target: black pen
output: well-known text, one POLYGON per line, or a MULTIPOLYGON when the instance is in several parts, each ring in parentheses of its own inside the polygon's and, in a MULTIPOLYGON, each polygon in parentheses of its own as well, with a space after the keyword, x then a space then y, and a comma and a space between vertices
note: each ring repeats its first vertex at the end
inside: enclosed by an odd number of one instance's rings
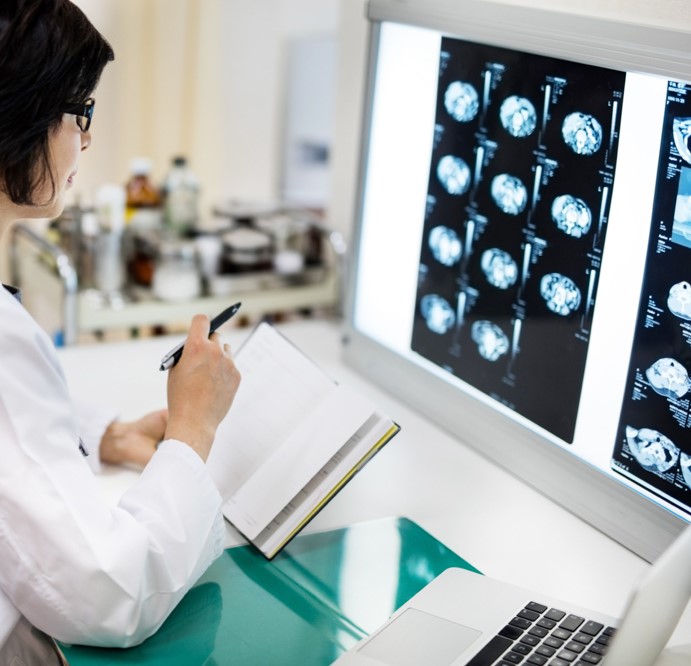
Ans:
MULTIPOLYGON (((235 315, 241 306, 241 302, 238 302, 228 308, 215 317, 210 322, 210 328, 209 335, 213 334, 217 329, 235 315)), ((163 371, 172 368, 181 358, 184 346, 184 341, 177 345, 169 352, 165 355, 161 361, 159 370, 163 371)))

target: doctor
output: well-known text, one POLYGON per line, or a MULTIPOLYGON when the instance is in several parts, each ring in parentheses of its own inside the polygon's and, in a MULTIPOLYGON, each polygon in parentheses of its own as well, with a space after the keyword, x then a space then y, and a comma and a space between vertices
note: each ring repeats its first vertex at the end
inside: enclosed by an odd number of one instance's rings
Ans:
MULTIPOLYGON (((92 412, 79 419, 50 340, 26 312, 11 288, 0 287, 0 664, 60 664, 62 658, 53 640, 105 646, 127 646, 140 642, 156 630, 194 582, 221 552, 225 536, 219 496, 204 466, 218 426, 231 404, 240 380, 228 348, 209 332, 209 320, 200 314, 193 319, 182 359, 168 374, 168 410, 151 414, 134 423, 113 422, 111 413, 92 412), (116 509, 101 500, 89 463, 116 462, 147 464, 137 484, 126 493, 116 509)), ((109 45, 70 0, 4 0, 0 5, 0 232, 18 219, 55 217, 62 211, 65 194, 77 177, 80 154, 90 145, 94 90, 106 63, 114 57, 109 45)))

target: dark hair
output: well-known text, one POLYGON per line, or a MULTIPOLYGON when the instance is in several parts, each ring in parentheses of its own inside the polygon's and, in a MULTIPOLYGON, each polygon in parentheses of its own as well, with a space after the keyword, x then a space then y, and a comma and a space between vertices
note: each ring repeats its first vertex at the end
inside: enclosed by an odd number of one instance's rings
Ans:
POLYGON ((60 124, 66 104, 83 102, 92 94, 106 64, 114 58, 113 49, 78 8, 68 0, 3 0, 0 4, 0 189, 16 204, 39 205, 33 199, 37 186, 50 181, 55 194, 55 179, 52 171, 49 150, 49 136, 60 124))

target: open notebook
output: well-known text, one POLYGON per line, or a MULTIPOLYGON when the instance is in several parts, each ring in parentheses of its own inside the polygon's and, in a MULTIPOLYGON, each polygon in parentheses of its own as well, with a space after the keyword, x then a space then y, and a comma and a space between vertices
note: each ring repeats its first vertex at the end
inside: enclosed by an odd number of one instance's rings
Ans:
POLYGON ((392 616, 381 628, 355 646, 334 663, 338 666, 507 666, 513 664, 532 666, 581 666, 595 664, 607 666, 679 666, 691 664, 691 644, 682 652, 662 652, 691 596, 691 526, 689 526, 646 573, 632 597, 622 621, 617 619, 462 569, 448 569, 430 583, 392 616))
POLYGON ((235 355, 235 362, 242 376, 242 382, 230 411, 219 427, 207 466, 223 498, 223 516, 251 543, 270 560, 342 489, 353 476, 397 434, 399 426, 366 397, 346 385, 336 382, 280 332, 268 323, 262 321, 250 334, 235 355))

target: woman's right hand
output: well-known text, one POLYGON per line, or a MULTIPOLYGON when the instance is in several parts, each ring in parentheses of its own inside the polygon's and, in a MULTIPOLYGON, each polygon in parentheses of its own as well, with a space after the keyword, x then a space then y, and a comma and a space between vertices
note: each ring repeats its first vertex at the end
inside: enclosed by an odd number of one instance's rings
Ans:
POLYGON ((180 361, 169 372, 167 385, 168 405, 168 422, 165 433, 165 439, 175 439, 186 443, 206 461, 213 443, 217 427, 229 410, 240 383, 240 374, 232 359, 229 346, 222 344, 217 332, 209 336, 210 324, 207 315, 196 315, 192 321, 180 361))

